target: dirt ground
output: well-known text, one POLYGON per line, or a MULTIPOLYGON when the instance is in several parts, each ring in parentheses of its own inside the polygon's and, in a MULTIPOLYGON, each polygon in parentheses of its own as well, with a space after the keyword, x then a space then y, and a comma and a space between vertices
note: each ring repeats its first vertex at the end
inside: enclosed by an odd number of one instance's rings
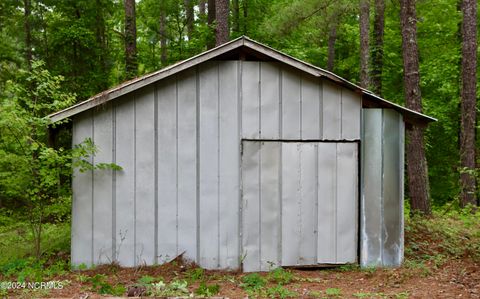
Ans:
MULTIPOLYGON (((480 298, 480 265, 468 260, 449 260, 440 266, 436 266, 432 263, 420 266, 412 265, 406 265, 397 269, 367 269, 362 270, 355 267, 312 269, 289 269, 293 275, 293 279, 283 287, 296 293, 295 298, 480 298)), ((122 285, 127 288, 137 283, 140 278, 146 276, 161 278, 166 282, 176 279, 187 279, 187 272, 193 267, 180 262, 174 262, 166 265, 153 267, 123 268, 111 265, 101 266, 93 270, 74 271, 53 280, 68 281, 63 289, 39 292, 22 290, 10 291, 8 297, 26 297, 75 298, 97 298, 112 297, 107 295, 100 295, 92 291, 91 283, 85 281, 85 277, 92 277, 98 274, 104 274, 108 276, 107 281, 112 285, 122 285)), ((215 297, 236 298, 247 298, 248 294, 239 286, 245 274, 232 272, 206 271, 204 276, 208 284, 216 284, 220 285, 220 292, 215 297)), ((188 287, 191 292, 199 286, 199 281, 192 281, 188 287)), ((267 286, 275 286, 275 282, 269 282, 267 286)))

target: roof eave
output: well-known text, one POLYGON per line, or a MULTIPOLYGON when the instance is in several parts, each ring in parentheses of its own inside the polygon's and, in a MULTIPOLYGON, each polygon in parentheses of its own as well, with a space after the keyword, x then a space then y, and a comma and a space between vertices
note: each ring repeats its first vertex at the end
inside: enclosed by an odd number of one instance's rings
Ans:
POLYGON ((358 92, 370 99, 381 106, 394 109, 398 111, 404 115, 406 121, 416 124, 427 124, 433 121, 437 121, 436 119, 415 111, 408 109, 377 96, 369 91, 346 80, 335 74, 305 62, 257 42, 245 36, 240 37, 222 45, 167 67, 158 71, 126 82, 113 88, 98 94, 87 100, 65 109, 54 113, 48 116, 53 123, 57 122, 100 105, 138 89, 202 63, 243 46, 270 57, 278 61, 316 77, 324 77, 345 87, 358 92))

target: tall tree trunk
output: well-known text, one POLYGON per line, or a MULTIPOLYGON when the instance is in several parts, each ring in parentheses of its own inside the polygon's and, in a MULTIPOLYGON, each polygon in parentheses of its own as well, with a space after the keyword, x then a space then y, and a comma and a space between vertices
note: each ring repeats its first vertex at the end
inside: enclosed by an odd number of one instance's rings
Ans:
POLYGON ((369 88, 369 71, 368 67, 369 57, 369 26, 370 22, 369 18, 370 14, 370 0, 360 0, 360 18, 359 22, 360 30, 360 86, 365 88, 369 88))
POLYGON ((136 25, 135 4, 135 0, 125 0, 125 58, 126 78, 129 79, 137 76, 137 64, 136 41, 136 25))
POLYGON ((204 17, 206 13, 206 0, 199 0, 199 13, 201 17, 204 17))
POLYGON ((29 0, 24 0, 24 19, 25 41, 25 57, 29 71, 30 70, 32 69, 31 63, 33 58, 32 49, 31 28, 30 24, 31 12, 31 1, 29 0))
MULTIPOLYGON (((419 58, 417 42, 416 13, 415 0, 400 0, 401 11, 400 12, 402 39, 402 47, 404 74, 404 83, 406 106, 410 109, 418 112, 422 112, 422 106, 420 86, 419 63, 419 58)), ((407 153, 407 165, 410 201, 412 212, 419 211, 427 214, 431 214, 429 199, 429 185, 424 143, 424 128, 418 126, 414 126, 406 132, 408 136, 407 153)))
POLYGON ((477 0, 463 0, 461 10, 462 8, 463 19, 461 27, 462 41, 461 86, 461 123, 460 146, 460 156, 461 166, 465 171, 460 174, 461 186, 461 206, 463 207, 468 204, 477 205, 476 192, 476 179, 472 172, 476 166, 475 144, 476 136, 476 89, 477 47, 477 0))
POLYGON ((385 21, 384 17, 385 9, 385 4, 384 0, 375 0, 374 3, 375 8, 374 19, 374 28, 373 37, 372 54, 371 79, 371 85, 373 92, 382 97, 382 84, 383 62, 383 56, 384 52, 383 48, 384 40, 384 25, 385 21))
POLYGON ((328 48, 327 69, 329 71, 333 71, 335 59, 335 47, 337 35, 337 29, 338 23, 337 25, 336 21, 332 23, 329 31, 328 48))
MULTIPOLYGON (((215 4, 216 0, 208 0, 208 5, 207 7, 208 11, 207 22, 211 33, 213 33, 213 38, 215 35, 215 29, 214 27, 216 19, 216 11, 215 4)), ((210 37, 207 41, 207 48, 210 49, 214 47, 215 47, 215 39, 210 37)))
POLYGON ((216 20, 217 22, 215 31, 216 41, 216 47, 229 41, 229 0, 216 0, 215 6, 216 8, 216 20))
POLYGON ((240 13, 239 0, 234 0, 232 1, 233 7, 233 23, 232 21, 233 26, 232 31, 239 34, 240 30, 239 15, 240 13))
POLYGON ((194 11, 193 4, 191 0, 184 0, 185 11, 186 13, 187 33, 188 40, 191 40, 194 27, 194 11))
POLYGON ((163 8, 160 14, 159 27, 160 42, 161 50, 161 62, 162 66, 165 66, 167 62, 167 43, 166 20, 166 13, 164 9, 163 8))
MULTIPOLYGON (((100 0, 96 0, 96 39, 98 47, 100 50, 100 61, 98 62, 100 65, 102 74, 106 77, 108 67, 107 64, 108 63, 107 58, 108 54, 107 53, 107 44, 105 32, 105 21, 103 13, 103 9, 102 4, 100 0)), ((104 79, 101 83, 101 89, 108 89, 108 80, 104 79)))
POLYGON ((244 0, 242 1, 243 7, 243 35, 247 35, 248 29, 247 23, 248 17, 248 0, 244 0))

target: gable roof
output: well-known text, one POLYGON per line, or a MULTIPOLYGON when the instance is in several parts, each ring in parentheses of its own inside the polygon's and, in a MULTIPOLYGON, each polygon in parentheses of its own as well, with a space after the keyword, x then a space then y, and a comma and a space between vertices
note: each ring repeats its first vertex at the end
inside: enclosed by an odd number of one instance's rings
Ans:
POLYGON ((418 124, 426 124, 437 119, 409 109, 386 100, 361 87, 354 84, 330 72, 295 58, 253 40, 245 36, 243 36, 229 42, 195 56, 186 60, 179 62, 155 72, 127 81, 115 87, 100 93, 82 102, 57 112, 53 113, 48 116, 52 122, 56 122, 80 113, 153 83, 200 64, 206 61, 221 58, 240 50, 250 53, 254 56, 257 56, 271 60, 280 62, 311 75, 328 79, 337 83, 362 95, 363 103, 363 107, 370 107, 389 108, 394 109, 402 114, 407 122, 418 124))

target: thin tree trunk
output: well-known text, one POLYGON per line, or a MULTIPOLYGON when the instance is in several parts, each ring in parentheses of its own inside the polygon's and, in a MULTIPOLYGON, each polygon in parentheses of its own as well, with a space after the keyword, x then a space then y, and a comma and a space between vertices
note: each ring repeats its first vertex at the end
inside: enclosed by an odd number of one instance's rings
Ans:
POLYGON ((247 35, 248 30, 247 32, 248 26, 247 27, 248 13, 248 0, 244 0, 242 1, 243 7, 243 34, 246 35, 247 35))
MULTIPOLYGON (((215 29, 214 27, 216 19, 216 11, 215 4, 216 0, 208 0, 208 5, 207 7, 208 11, 207 22, 211 33, 213 33, 213 38, 215 35, 215 29)), ((207 48, 210 49, 214 47, 215 47, 215 39, 210 37, 207 41, 207 48)))
POLYGON ((335 47, 337 35, 337 28, 338 24, 335 22, 331 24, 331 27, 329 32, 328 47, 327 70, 332 71, 333 71, 335 59, 335 47))
POLYGON ((232 21, 233 26, 232 31, 236 33, 238 33, 240 32, 239 13, 240 15, 239 0, 234 0, 232 1, 233 7, 233 23, 232 21))
POLYGON ((188 40, 191 40, 194 27, 194 10, 193 5, 191 0, 184 0, 184 4, 185 8, 186 16, 187 34, 188 40))
MULTIPOLYGON (((107 64, 107 47, 105 31, 105 20, 103 14, 103 8, 100 0, 96 0, 96 40, 101 52, 100 55, 100 59, 99 63, 101 67, 102 74, 106 75, 108 67, 107 64)), ((108 80, 102 80, 101 85, 102 89, 108 89, 108 80)))
POLYGON ((216 0, 215 6, 216 8, 216 20, 217 22, 215 31, 216 41, 216 47, 229 41, 229 0, 216 0))
POLYGON ((461 88, 461 123, 460 146, 460 153, 461 167, 465 170, 460 174, 461 186, 461 206, 464 207, 469 204, 477 205, 476 192, 476 179, 472 172, 476 166, 475 144, 476 136, 476 89, 477 47, 477 0, 463 0, 462 7, 463 19, 461 27, 462 39, 461 88))
POLYGON ((375 9, 374 18, 374 22, 372 56, 371 76, 370 80, 371 86, 374 93, 381 96, 382 94, 382 84, 383 62, 383 56, 384 52, 383 48, 384 40, 384 25, 385 21, 384 17, 385 9, 385 4, 384 0, 375 0, 374 3, 375 9))
POLYGON ((164 9, 163 8, 160 14, 159 27, 160 42, 161 52, 161 62, 162 66, 165 66, 167 62, 167 43, 166 22, 166 14, 164 9))
POLYGON ((131 78, 136 77, 137 73, 137 64, 136 41, 136 25, 135 4, 135 0, 125 0, 125 61, 126 75, 127 79, 131 78))
POLYGON ((24 0, 24 19, 25 41, 25 57, 29 71, 30 70, 32 69, 31 63, 33 58, 32 49, 31 28, 30 24, 31 12, 31 1, 29 0, 24 0))
MULTIPOLYGON (((419 63, 419 58, 417 42, 416 15, 415 0, 400 0, 401 12, 400 11, 402 39, 402 47, 404 74, 404 84, 406 104, 407 108, 411 109, 418 112, 422 112, 422 104, 420 86, 419 63)), ((407 165, 410 201, 412 212, 420 211, 426 214, 431 214, 429 199, 429 185, 424 143, 424 130, 422 127, 414 126, 406 132, 408 136, 407 153, 407 165)))
POLYGON ((204 17, 206 13, 206 3, 205 1, 207 0, 200 0, 199 3, 199 13, 201 17, 204 17))
POLYGON ((360 0, 360 18, 359 22, 360 30, 360 86, 365 88, 369 88, 369 72, 368 68, 369 56, 369 27, 370 19, 369 21, 370 9, 370 0, 360 0))

